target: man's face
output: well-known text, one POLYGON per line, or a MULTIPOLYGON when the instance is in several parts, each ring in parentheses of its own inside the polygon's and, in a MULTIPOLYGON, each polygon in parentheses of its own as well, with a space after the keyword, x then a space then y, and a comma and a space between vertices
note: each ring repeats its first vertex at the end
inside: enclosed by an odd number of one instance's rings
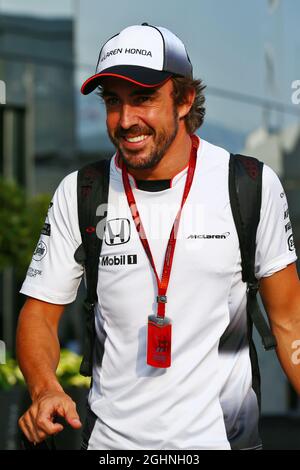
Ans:
POLYGON ((123 79, 109 79, 103 80, 103 98, 106 106, 107 116, 107 128, 110 139, 120 153, 127 166, 133 169, 148 169, 154 167, 162 158, 177 135, 179 118, 172 98, 173 85, 170 79, 163 86, 152 88, 146 88, 135 85, 123 79))

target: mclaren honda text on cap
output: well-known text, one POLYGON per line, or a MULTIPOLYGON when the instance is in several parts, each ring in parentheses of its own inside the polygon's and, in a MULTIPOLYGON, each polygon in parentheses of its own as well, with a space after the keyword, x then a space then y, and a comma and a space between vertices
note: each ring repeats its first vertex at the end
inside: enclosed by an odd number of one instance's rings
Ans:
POLYGON ((192 66, 185 47, 181 40, 174 34, 165 28, 152 26, 145 23, 141 25, 129 26, 107 41, 102 48, 100 52, 95 73, 84 82, 81 89, 82 94, 89 94, 101 83, 101 79, 108 76, 113 77, 122 78, 142 86, 149 87, 159 86, 173 75, 192 78, 192 66))

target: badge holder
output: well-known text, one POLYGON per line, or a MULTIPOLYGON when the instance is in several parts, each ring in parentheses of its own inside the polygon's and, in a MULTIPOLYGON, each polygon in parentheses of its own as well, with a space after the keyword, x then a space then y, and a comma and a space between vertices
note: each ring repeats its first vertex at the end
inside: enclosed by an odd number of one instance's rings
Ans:
POLYGON ((160 368, 166 368, 170 367, 171 363, 171 337, 172 327, 171 320, 166 317, 162 317, 155 315, 150 315, 148 318, 147 348, 147 364, 153 367, 160 368))

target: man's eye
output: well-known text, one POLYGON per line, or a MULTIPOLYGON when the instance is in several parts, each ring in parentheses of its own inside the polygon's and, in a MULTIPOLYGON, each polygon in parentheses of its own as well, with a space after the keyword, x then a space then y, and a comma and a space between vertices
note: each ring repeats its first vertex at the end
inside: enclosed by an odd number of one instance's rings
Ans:
POLYGON ((150 101, 150 96, 138 96, 137 98, 137 102, 141 104, 145 102, 150 101))
POLYGON ((117 105, 119 101, 118 98, 114 97, 108 97, 110 98, 105 98, 105 104, 108 106, 112 106, 117 105))

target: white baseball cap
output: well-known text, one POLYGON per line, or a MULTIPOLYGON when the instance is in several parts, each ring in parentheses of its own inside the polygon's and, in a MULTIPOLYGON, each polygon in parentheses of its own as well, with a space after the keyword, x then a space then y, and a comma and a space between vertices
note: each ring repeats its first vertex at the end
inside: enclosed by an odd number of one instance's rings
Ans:
POLYGON ((97 86, 101 84, 101 79, 105 77, 113 77, 125 79, 138 85, 146 87, 154 87, 162 84, 174 75, 184 77, 192 78, 192 65, 184 45, 178 37, 166 28, 153 26, 144 23, 141 25, 135 25, 127 27, 118 34, 109 39, 104 45, 100 51, 95 73, 84 82, 81 88, 81 92, 85 95, 93 91, 97 86))

